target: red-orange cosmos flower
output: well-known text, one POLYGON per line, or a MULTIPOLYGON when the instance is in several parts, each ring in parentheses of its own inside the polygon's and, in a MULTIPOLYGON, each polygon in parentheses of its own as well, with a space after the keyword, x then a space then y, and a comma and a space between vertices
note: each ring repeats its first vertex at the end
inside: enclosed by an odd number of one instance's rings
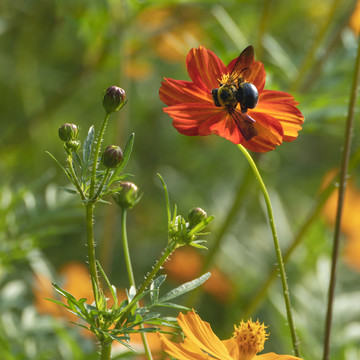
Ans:
POLYGON ((254 55, 252 46, 245 49, 239 57, 232 60, 227 66, 211 51, 201 46, 197 49, 191 49, 186 58, 187 70, 192 81, 184 81, 165 78, 160 89, 160 98, 168 107, 163 109, 173 120, 173 126, 181 133, 188 136, 216 134, 225 138, 236 144, 242 144, 245 148, 257 152, 266 152, 272 150, 284 141, 292 141, 297 138, 299 131, 304 120, 303 114, 296 108, 298 104, 290 94, 278 91, 264 90, 266 74, 262 63, 254 60, 254 55), (250 91, 250 104, 246 104, 248 93, 250 91))

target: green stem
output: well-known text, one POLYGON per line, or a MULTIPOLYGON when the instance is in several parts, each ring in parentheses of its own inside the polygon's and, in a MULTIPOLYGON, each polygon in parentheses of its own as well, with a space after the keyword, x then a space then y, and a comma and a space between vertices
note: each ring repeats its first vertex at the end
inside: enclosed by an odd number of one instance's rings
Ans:
POLYGON ((121 229, 122 233, 123 247, 125 259, 126 266, 130 285, 136 287, 135 282, 134 274, 133 273, 130 255, 127 237, 126 224, 127 213, 127 209, 125 208, 121 208, 121 229))
POLYGON ((111 113, 106 113, 99 133, 97 138, 95 151, 94 152, 92 169, 91 180, 90 186, 89 199, 93 199, 95 190, 96 174, 98 159, 102 141, 107 122, 109 118, 110 114, 111 113))
POLYGON ((269 196, 267 190, 255 163, 250 155, 244 147, 239 143, 238 147, 242 152, 246 158, 250 165, 256 178, 259 183, 261 190, 263 194, 266 205, 271 229, 274 243, 275 251, 277 259, 280 276, 283 290, 283 294, 285 302, 287 317, 291 335, 295 355, 299 357, 300 356, 299 347, 299 343, 296 332, 292 312, 289 291, 286 278, 285 270, 280 247, 276 230, 272 208, 269 196))
POLYGON ((94 297, 97 306, 98 304, 98 293, 100 288, 99 281, 97 274, 96 262, 95 257, 95 252, 94 239, 93 226, 94 204, 89 202, 86 206, 86 220, 87 238, 88 260, 91 280, 93 289, 94 297))
POLYGON ((137 292, 137 295, 142 294, 146 289, 149 285, 155 276, 167 259, 172 253, 175 249, 175 247, 167 247, 164 252, 160 259, 157 262, 148 276, 137 292))
MULTIPOLYGON (((161 257, 157 262, 148 276, 143 283, 138 291, 137 291, 135 296, 139 296, 140 295, 144 292, 151 282, 161 267, 176 248, 175 246, 168 246, 164 251, 164 252, 161 257)), ((117 326, 123 322, 127 317, 133 307, 133 305, 129 306, 122 316, 117 325, 117 326)))
POLYGON ((336 273, 340 241, 341 219, 344 202, 344 198, 346 189, 347 177, 351 147, 351 143, 354 119, 360 75, 360 37, 359 35, 357 56, 355 66, 352 86, 345 131, 344 148, 342 159, 340 173, 340 180, 338 196, 338 202, 334 233, 333 244, 332 261, 329 287, 327 311, 325 325, 325 332, 324 347, 323 360, 328 360, 330 353, 330 338, 332 319, 333 306, 336 281, 336 273))
MULTIPOLYGON (((302 225, 290 246, 284 254, 283 259, 285 264, 286 263, 294 251, 304 238, 305 235, 311 226, 318 217, 326 202, 330 196, 337 188, 336 183, 339 181, 334 179, 340 174, 337 174, 325 189, 321 193, 318 200, 302 225)), ((244 317, 247 318, 251 316, 267 292, 268 289, 277 276, 277 268, 275 267, 269 274, 269 276, 255 296, 249 302, 248 307, 244 311, 244 317)), ((360 148, 358 148, 351 158, 349 165, 349 171, 353 170, 360 162, 360 148)))
POLYGON ((74 169, 73 164, 73 159, 72 154, 70 154, 67 156, 67 160, 69 167, 69 171, 73 180, 73 182, 82 200, 85 200, 85 196, 82 190, 79 182, 74 169))
MULTIPOLYGON (((320 198, 312 210, 304 223, 297 234, 290 246, 284 254, 283 259, 284 263, 286 263, 290 257, 293 252, 301 242, 303 240, 304 236, 318 216, 327 200, 336 187, 334 183, 330 183, 326 188, 321 194, 320 198)), ((278 273, 277 267, 274 267, 270 273, 267 279, 263 285, 254 297, 249 303, 248 307, 244 310, 245 318, 249 317, 254 311, 260 302, 265 296, 269 287, 276 278, 278 273)))
POLYGON ((111 358, 111 344, 101 344, 101 355, 100 360, 110 360, 111 358))
MULTIPOLYGON (((122 207, 121 212, 121 225, 123 244, 123 248, 125 257, 125 261, 129 280, 130 285, 136 289, 136 285, 133 271, 132 267, 131 260, 128 243, 126 227, 127 222, 126 221, 127 213, 127 209, 122 207)), ((145 353, 148 360, 152 360, 152 356, 150 348, 145 333, 141 333, 141 336, 144 348, 145 353)), ((141 330, 145 327, 142 323, 140 326, 141 330)), ((139 303, 135 306, 139 307, 139 303)))

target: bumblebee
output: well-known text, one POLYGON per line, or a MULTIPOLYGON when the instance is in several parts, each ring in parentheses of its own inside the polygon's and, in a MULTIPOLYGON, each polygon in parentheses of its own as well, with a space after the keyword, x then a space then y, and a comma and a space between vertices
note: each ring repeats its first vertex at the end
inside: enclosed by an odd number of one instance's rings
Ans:
POLYGON ((255 85, 245 80, 247 74, 254 60, 254 50, 252 46, 248 46, 239 56, 230 74, 223 75, 218 88, 215 88, 211 91, 215 107, 224 107, 234 120, 241 133, 246 140, 249 140, 257 134, 257 132, 254 126, 255 120, 247 114, 247 110, 255 108, 258 103, 258 91, 255 85), (237 108, 238 103, 240 105, 241 113, 237 108))

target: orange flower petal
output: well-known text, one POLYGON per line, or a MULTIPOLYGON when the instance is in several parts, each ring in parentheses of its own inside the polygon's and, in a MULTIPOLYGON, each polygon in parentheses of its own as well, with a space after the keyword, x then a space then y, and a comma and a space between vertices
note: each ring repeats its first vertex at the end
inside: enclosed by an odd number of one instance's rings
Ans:
POLYGON ((193 103, 204 102, 208 103, 213 106, 212 96, 209 92, 205 92, 193 83, 188 81, 175 80, 171 79, 165 78, 159 91, 160 98, 165 104, 169 105, 173 105, 187 103, 193 103))
POLYGON ((220 110, 216 111, 211 107, 204 105, 200 103, 189 104, 185 104, 179 105, 175 105, 164 109, 164 113, 165 112, 170 115, 173 119, 173 126, 181 133, 190 136, 200 135, 201 136, 210 135, 212 132, 209 126, 215 123, 221 121, 223 117, 223 112, 220 110))
POLYGON ((255 356, 254 360, 256 359, 257 360, 303 360, 299 358, 294 356, 288 355, 279 355, 275 353, 268 353, 264 354, 255 356))
POLYGON ((202 321, 198 315, 193 311, 188 313, 185 315, 180 313, 178 317, 178 322, 188 340, 193 344, 209 354, 219 359, 224 360, 233 360, 228 353, 226 347, 221 341, 213 332, 209 323, 202 321))
POLYGON ((302 130, 302 125, 304 118, 300 111, 296 107, 297 103, 292 96, 284 92, 276 91, 264 90, 260 95, 259 103, 258 107, 252 110, 254 113, 258 112, 262 112, 272 116, 280 121, 283 128, 284 134, 283 141, 292 141, 296 139, 298 135, 298 131, 302 130))
POLYGON ((252 151, 259 152, 266 152, 274 149, 276 146, 281 145, 283 136, 283 129, 279 121, 273 117, 265 113, 257 113, 256 116, 252 114, 252 111, 249 111, 249 115, 256 119, 255 128, 258 134, 250 140, 245 143, 242 143, 246 148, 252 151))
POLYGON ((218 87, 218 80, 225 71, 225 66, 223 63, 212 51, 208 50, 201 45, 198 49, 192 48, 187 56, 186 61, 188 72, 190 77, 194 83, 196 85, 200 88, 206 92, 214 88, 218 87))
POLYGON ((210 359, 209 355, 205 353, 199 348, 186 339, 184 341, 182 344, 177 344, 170 341, 164 336, 162 334, 158 334, 160 338, 163 350, 173 357, 177 359, 186 360, 208 360, 210 359))
POLYGON ((223 340, 222 342, 227 349, 228 352, 232 359, 236 359, 234 360, 240 359, 240 355, 239 347, 235 339, 236 338, 229 338, 231 339, 223 340))

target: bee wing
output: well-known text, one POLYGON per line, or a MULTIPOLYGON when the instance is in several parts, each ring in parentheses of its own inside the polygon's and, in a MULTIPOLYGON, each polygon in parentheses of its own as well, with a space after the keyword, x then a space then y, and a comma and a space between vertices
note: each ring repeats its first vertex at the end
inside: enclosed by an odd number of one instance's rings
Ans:
POLYGON ((249 46, 243 50, 235 63, 230 75, 229 78, 228 82, 231 83, 235 82, 241 76, 246 78, 247 74, 250 70, 250 68, 254 61, 254 50, 253 46, 249 46))
POLYGON ((241 113, 236 110, 232 111, 230 114, 234 120, 238 128, 243 136, 247 141, 249 140, 256 135, 257 135, 257 132, 254 126, 255 120, 247 114, 245 113, 241 113))

